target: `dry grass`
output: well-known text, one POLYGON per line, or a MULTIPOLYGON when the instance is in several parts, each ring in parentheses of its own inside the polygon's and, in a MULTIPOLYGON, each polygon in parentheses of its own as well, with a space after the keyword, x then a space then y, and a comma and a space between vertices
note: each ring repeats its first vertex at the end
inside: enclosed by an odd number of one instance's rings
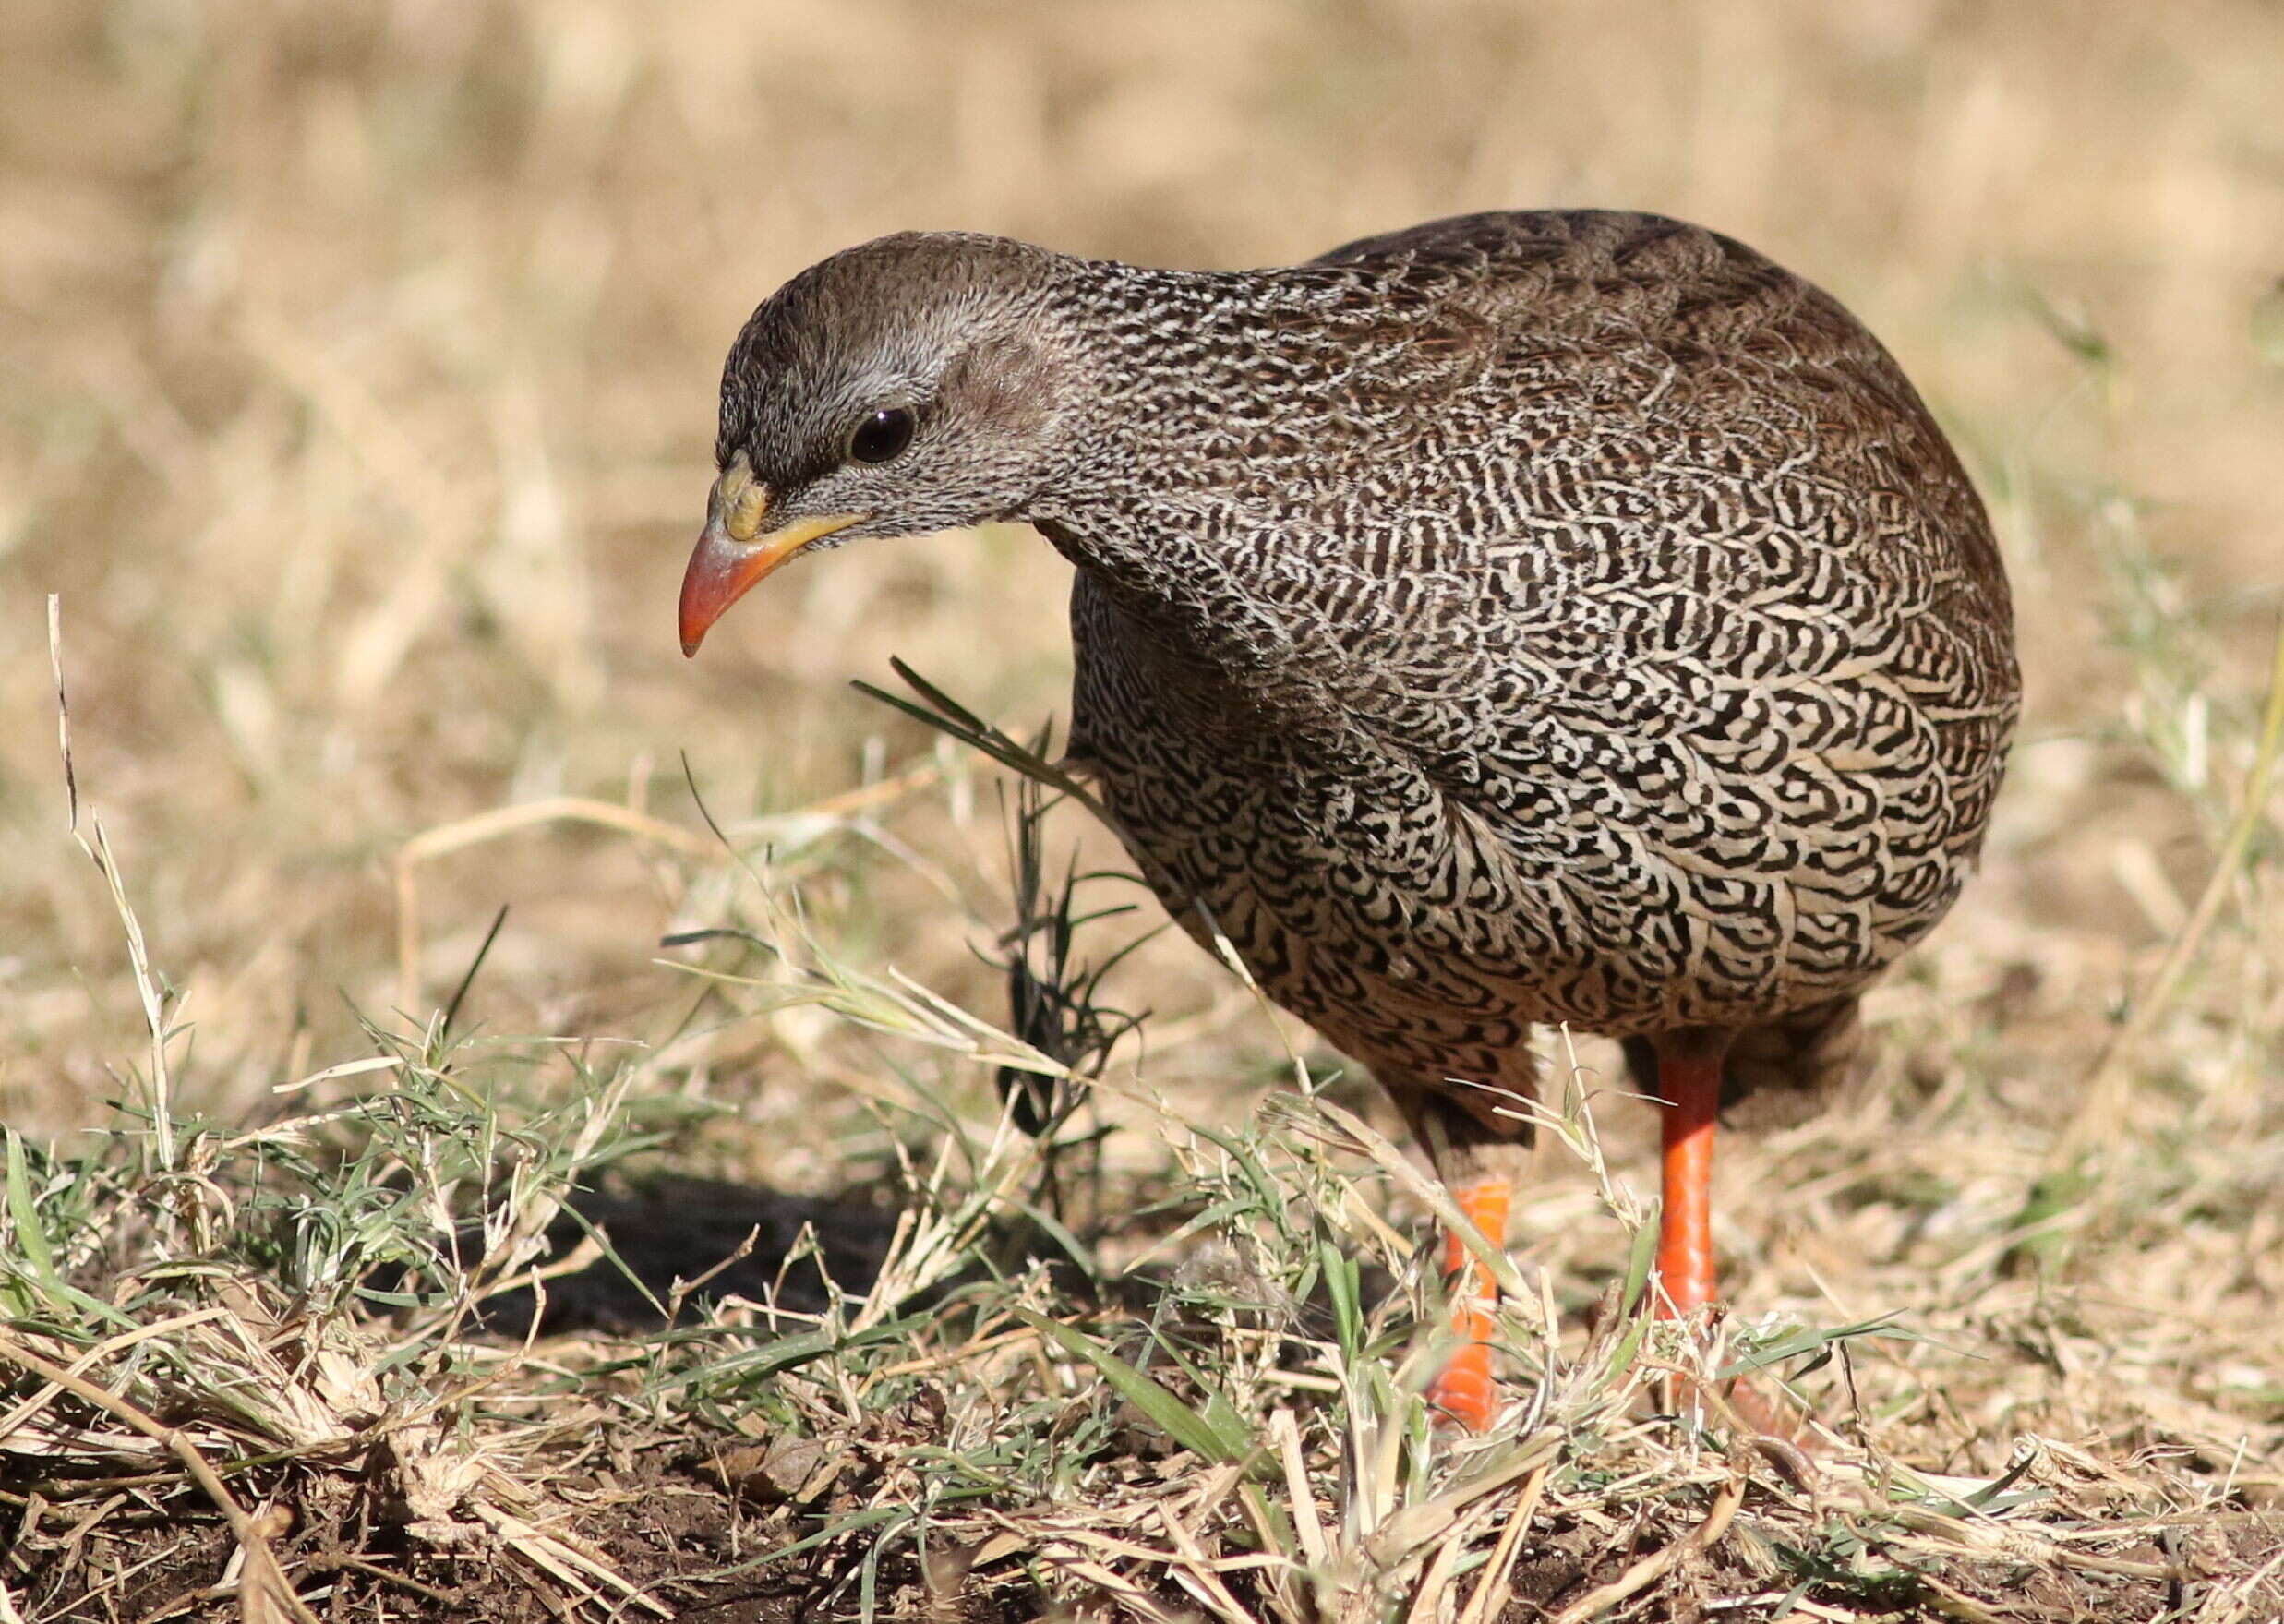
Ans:
MULTIPOLYGON (((0 1264, 0 1619, 268 1608, 635 1612, 810 1589, 833 1611, 1028 1617, 1052 1598, 1118 1616, 1461 1618, 1566 1616, 1632 1572, 1610 1617, 1867 1616, 2274 1618, 2284 1413, 2284 820, 2250 793, 2284 577, 2274 464, 2284 438, 2284 18, 2271 6, 1424 4, 490 4, 11 0, 0 21, 0 1119, 11 1127, 0 1264), (715 369, 743 312, 791 270, 883 229, 957 224, 1161 262, 1270 262, 1437 212, 1530 202, 1655 207, 1735 232, 1835 289, 1887 339, 1953 429, 1992 504, 2019 589, 2031 715, 1983 879, 1876 1006, 1885 1053, 1875 1085, 1816 1124, 1724 1152, 1724 1240, 1744 1341, 1887 1321, 1785 1363, 1842 1441, 1811 1482, 1641 1402, 1659 1369, 1714 1355, 1633 1341, 1596 1305, 1627 1274, 1644 1125, 1591 1047, 1556 1067, 1600 1125, 1556 1136, 1516 1223, 1518 1427, 1476 1454, 1424 1449, 1400 1381, 1419 1350, 1410 1241, 1426 1197, 1328 1099, 1291 1091, 1328 1062, 1183 940, 1153 938, 1106 975, 1099 997, 1151 1018, 1117 1051, 1053 1182, 994 1118, 1006 1039, 995 943, 1014 906, 995 770, 845 686, 901 656, 1018 734, 1064 704, 1063 565, 1019 532, 859 550, 773 581, 686 667, 669 606, 708 478, 715 369), (652 1290, 734 1253, 755 1185, 778 1229, 712 1283, 732 1294, 659 1337, 609 1320, 521 1341, 531 1288, 572 1302, 562 1203, 600 1180, 621 1203, 609 1250, 669 1233, 652 1290), (66 825, 42 600, 59 593, 78 784, 149 944, 138 977, 114 896, 66 825), (1113 1357, 1208 1429, 1179 1446, 1114 1373, 1113 1357), (812 1217, 833 1277, 885 1283, 845 1298, 787 1248, 812 1217), (714 1180, 706 1207, 643 1197, 661 1167, 714 1180)), ((1117 859, 1070 809, 1047 824, 1052 862, 1117 859)), ((1156 919, 1147 907, 1079 933, 1096 964, 1156 919)), ((1085 907, 1143 900, 1099 880, 1085 907)))

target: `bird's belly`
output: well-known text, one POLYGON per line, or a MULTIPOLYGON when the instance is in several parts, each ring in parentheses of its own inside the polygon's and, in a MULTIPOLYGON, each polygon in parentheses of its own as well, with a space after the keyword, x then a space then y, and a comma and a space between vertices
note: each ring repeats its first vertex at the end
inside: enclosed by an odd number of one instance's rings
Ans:
POLYGON ((1693 1025, 1742 1026, 1862 985, 1947 907, 1965 868, 1939 848, 1907 886, 1917 902, 1899 911, 1895 873, 1839 861, 1821 889, 1801 884, 1797 873, 1826 854, 1812 838, 1784 854, 1785 878, 1656 817, 1638 818, 1605 787, 1553 780, 1507 798, 1530 812, 1482 812, 1446 794, 1414 763, 1353 733, 1325 740, 1277 728, 1199 736, 1193 718, 1138 714, 1132 706, 1093 749, 1105 802, 1152 886, 1177 920, 1211 951, 1226 944, 1268 994, 1364 1058, 1424 1052, 1450 1070, 1460 1054, 1517 1042, 1530 1023, 1563 1023, 1614 1037, 1693 1025))
POLYGON ((1294 657, 1232 663, 1216 648, 1125 614, 1082 577, 1073 605, 1077 659, 1073 742, 1093 757, 1107 806, 1161 901, 1208 948, 1225 942, 1268 994, 1355 1052, 1358 1024, 1449 1034, 1453 1046, 1547 1022, 1617 1037, 1689 1026, 1747 1026, 1862 987, 1946 911, 1974 861, 2011 714, 2005 704, 1925 706, 1894 680, 1783 666, 1718 683, 1668 649, 1620 641, 1576 671, 1541 662, 1508 684, 1448 662, 1394 668, 1294 657))

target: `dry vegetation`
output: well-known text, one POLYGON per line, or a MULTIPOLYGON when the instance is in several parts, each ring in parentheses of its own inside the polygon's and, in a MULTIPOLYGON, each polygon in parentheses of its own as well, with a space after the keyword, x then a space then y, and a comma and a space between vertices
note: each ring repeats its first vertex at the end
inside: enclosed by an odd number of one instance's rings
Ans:
MULTIPOLYGON (((2284 1613, 2284 800, 2254 795, 2284 571, 2276 485, 2284 431, 2284 12, 2254 2, 2024 6, 1100 0, 1075 3, 13 0, 0 9, 0 1619, 428 1616, 1376 1618, 2273 1618, 2284 1613), (1364 1119, 1370 1096, 1182 940, 1149 939, 1092 990, 1106 1009, 1150 1012, 1065 1125, 1054 1169, 998 1121, 997 1063, 1053 1065, 1009 1037, 998 940, 1016 916, 1002 773, 847 686, 897 656, 1017 734, 1064 702, 1063 566, 1021 532, 865 547, 775 580, 685 666, 669 605, 708 481, 715 369, 744 311, 799 265, 887 228, 956 224, 1160 262, 1267 263, 1444 211, 1555 202, 1653 207, 1732 231, 1835 289, 1889 341, 1953 428, 1991 502, 2017 583, 2031 710, 1983 877, 1953 920, 1876 1001, 1884 1056, 1872 1087, 1817 1123, 1724 1152, 1724 1241, 1737 1312, 1717 1353, 1641 1336, 1622 1313, 1646 1167, 1643 1124, 1593 1050, 1555 1048, 1560 1125, 1513 1233, 1514 1426, 1475 1449, 1427 1443, 1415 1407, 1425 1189, 1364 1119), (1737 1429, 1666 1372, 1784 1370, 1834 1435, 1816 1463, 1733 1448, 1737 1429), (80 816, 68 825, 43 597, 58 593, 80 816)), ((1083 882, 1078 956, 1099 967, 1157 918, 1137 891, 1083 882)), ((1117 857, 1067 805, 1044 821, 1047 876, 1117 857)))

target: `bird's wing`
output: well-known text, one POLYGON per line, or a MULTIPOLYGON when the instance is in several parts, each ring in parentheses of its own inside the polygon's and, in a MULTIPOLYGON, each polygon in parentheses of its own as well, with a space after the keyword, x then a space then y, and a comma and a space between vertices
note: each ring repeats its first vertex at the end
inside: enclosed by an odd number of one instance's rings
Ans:
MULTIPOLYGON (((1582 223, 1593 219, 1625 218, 1649 224, 1656 216, 1612 216, 1593 211, 1488 211, 1447 218, 1352 241, 1322 253, 1309 263, 1322 265, 1408 261, 1424 268, 1474 269, 1493 260, 1513 265, 1551 262, 1569 252, 1582 223)), ((1681 231, 1689 229, 1673 222, 1659 222, 1681 231)))

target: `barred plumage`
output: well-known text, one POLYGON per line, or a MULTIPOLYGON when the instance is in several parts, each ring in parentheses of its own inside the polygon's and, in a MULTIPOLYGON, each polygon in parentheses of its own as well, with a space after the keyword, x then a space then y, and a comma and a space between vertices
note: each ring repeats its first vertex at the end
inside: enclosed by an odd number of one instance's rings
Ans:
POLYGON ((685 597, 685 640, 782 557, 860 537, 1008 518, 1032 522, 1076 567, 1074 746, 1158 895, 1193 933, 1224 937, 1268 992, 1376 1071, 1457 1180, 1501 1176, 1528 1125, 1496 1100, 1533 1089, 1529 1028, 1554 1021, 1628 1040, 1637 1066, 1730 1064, 1729 1089, 1809 1087, 1855 1053, 1854 996, 1946 911, 1977 858, 2017 707, 2008 589, 1984 511, 1950 446, 1885 350, 1832 298, 1734 240, 1653 215, 1549 212, 1468 216, 1352 245, 1300 267, 1237 273, 1148 271, 960 235, 888 237, 812 267, 755 313, 726 368, 719 456, 761 482, 778 547, 758 565, 711 525, 685 597), (838 450, 856 415, 886 405, 916 414, 912 450, 885 468, 860 467, 838 450))

